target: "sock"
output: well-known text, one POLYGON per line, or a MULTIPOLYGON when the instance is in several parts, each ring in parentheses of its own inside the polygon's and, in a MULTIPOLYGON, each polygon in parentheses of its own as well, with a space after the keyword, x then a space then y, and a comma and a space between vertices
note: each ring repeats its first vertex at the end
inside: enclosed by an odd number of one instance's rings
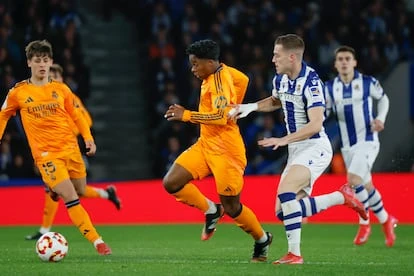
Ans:
POLYGON ((172 195, 176 198, 176 200, 185 204, 196 208, 200 210, 204 213, 206 213, 209 209, 210 208, 208 200, 200 191, 195 185, 191 183, 187 183, 182 189, 172 195))
POLYGON ((48 232, 50 232, 51 228, 52 227, 47 228, 41 227, 40 226, 39 233, 44 234, 48 232))
POLYGON ((261 238, 255 241, 258 243, 265 243, 268 239, 268 237, 265 231, 263 231, 263 234, 261 238))
POLYGON ((45 193, 45 198, 43 214, 41 227, 39 231, 39 232, 43 234, 50 231, 57 211, 58 210, 59 202, 53 201, 49 194, 50 193, 45 193))
MULTIPOLYGON (((281 221, 283 222, 283 216, 284 218, 283 214, 283 211, 282 210, 278 210, 276 213, 276 217, 281 221)), ((303 209, 302 207, 302 211, 303 213, 303 209)))
POLYGON ((108 194, 105 190, 100 188, 96 188, 86 185, 85 189, 85 193, 81 196, 83 197, 88 198, 108 198, 108 194))
MULTIPOLYGON (((309 217, 325 210, 332 206, 344 204, 344 197, 340 192, 336 191, 331 193, 313 197, 306 197, 299 200, 299 204, 300 204, 303 217, 309 217)), ((283 210, 283 215, 285 214, 283 210)))
POLYGON ((89 242, 94 243, 97 239, 101 238, 97 232, 91 221, 89 216, 85 209, 81 206, 79 199, 78 199, 65 203, 67 208, 68 214, 73 223, 85 237, 89 242))
POLYGON ((204 213, 207 214, 215 214, 217 211, 217 207, 215 203, 207 198, 206 197, 209 207, 209 209, 204 213))
POLYGON ((296 194, 290 192, 286 193, 283 193, 277 196, 280 200, 283 213, 283 221, 288 242, 288 251, 298 256, 301 256, 300 248, 301 230, 302 212, 300 203, 296 199, 296 194))
POLYGON ((383 206, 382 197, 380 193, 375 189, 373 189, 369 194, 368 198, 369 206, 376 216, 381 224, 385 223, 386 222, 388 218, 388 214, 384 207, 383 206))
POLYGON ((97 239, 93 242, 95 248, 96 248, 98 244, 104 243, 104 242, 101 237, 97 239))
POLYGON ((239 215, 234 218, 233 218, 236 223, 236 225, 242 229, 245 232, 251 235, 255 241, 259 242, 263 242, 260 240, 264 237, 264 242, 266 241, 267 237, 262 227, 253 211, 245 205, 241 205, 241 211, 239 215))
MULTIPOLYGON (((361 184, 353 188, 355 189, 355 193, 357 198, 364 206, 367 214, 369 214, 369 208, 368 193, 364 186, 361 184)), ((368 220, 370 219, 366 220, 359 216, 359 224, 366 225, 368 225, 370 221, 368 220)))

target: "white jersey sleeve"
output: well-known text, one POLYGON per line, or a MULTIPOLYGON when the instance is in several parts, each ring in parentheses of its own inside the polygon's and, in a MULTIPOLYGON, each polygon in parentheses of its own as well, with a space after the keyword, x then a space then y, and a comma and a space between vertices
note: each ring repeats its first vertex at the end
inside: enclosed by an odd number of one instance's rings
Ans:
POLYGON ((321 81, 317 75, 315 73, 315 76, 311 76, 313 77, 308 81, 309 83, 304 90, 304 95, 307 101, 307 106, 306 106, 308 109, 313 107, 320 106, 325 106, 325 102, 323 94, 323 86, 321 81))
POLYGON ((384 91, 381 85, 377 79, 373 77, 371 77, 370 89, 370 96, 373 98, 378 100, 383 97, 384 93, 384 91))

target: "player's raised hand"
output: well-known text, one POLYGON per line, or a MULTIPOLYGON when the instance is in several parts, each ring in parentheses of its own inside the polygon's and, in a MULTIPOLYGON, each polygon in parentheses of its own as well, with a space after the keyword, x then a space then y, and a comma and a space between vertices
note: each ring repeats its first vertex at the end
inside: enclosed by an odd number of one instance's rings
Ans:
POLYGON ((233 106, 231 110, 229 111, 228 116, 229 119, 233 119, 233 120, 246 117, 246 116, 252 112, 257 110, 258 108, 258 104, 256 103, 248 103, 250 104, 245 104, 231 105, 229 106, 233 106))

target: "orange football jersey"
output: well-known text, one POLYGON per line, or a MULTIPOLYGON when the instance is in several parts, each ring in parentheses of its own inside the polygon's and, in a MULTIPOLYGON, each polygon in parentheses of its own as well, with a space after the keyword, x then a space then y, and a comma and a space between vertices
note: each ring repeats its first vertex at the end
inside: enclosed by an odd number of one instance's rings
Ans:
POLYGON ((229 104, 237 104, 242 102, 247 89, 248 77, 241 72, 222 63, 219 69, 202 82, 201 87, 199 108, 198 112, 186 110, 183 115, 183 121, 188 121, 200 124, 200 138, 203 142, 203 146, 212 153, 226 153, 245 152, 244 145, 237 123, 232 120, 228 120, 227 114, 230 109, 229 104))
POLYGON ((78 146, 77 138, 74 134, 73 129, 70 123, 70 118, 75 122, 85 140, 93 140, 89 127, 78 108, 75 107, 75 98, 68 86, 60 82, 51 81, 42 86, 33 85, 29 80, 25 80, 16 84, 9 92, 2 106, 0 114, 0 137, 3 135, 8 119, 19 110, 24 128, 34 159, 51 154, 64 154, 66 150, 72 150, 78 146))

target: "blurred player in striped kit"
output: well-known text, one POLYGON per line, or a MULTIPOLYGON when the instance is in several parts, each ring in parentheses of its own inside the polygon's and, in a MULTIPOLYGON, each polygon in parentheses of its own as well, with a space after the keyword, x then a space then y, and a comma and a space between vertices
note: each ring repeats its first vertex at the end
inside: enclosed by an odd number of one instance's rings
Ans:
MULTIPOLYGON (((332 110, 335 114, 339 127, 341 142, 341 149, 347 170, 347 183, 355 190, 357 197, 365 206, 366 210, 371 209, 381 223, 385 237, 385 244, 389 247, 393 246, 396 238, 394 228, 397 223, 397 219, 388 213, 384 207, 381 195, 372 183, 371 170, 380 148, 378 133, 383 130, 389 107, 389 100, 378 80, 371 76, 363 75, 355 69, 357 63, 355 50, 348 46, 341 46, 335 52, 335 67, 339 74, 335 79, 326 82, 325 91, 327 113, 332 110), (377 113, 375 117, 373 110, 373 100, 377 101, 377 113)), ((366 243, 371 233, 370 221, 360 217, 359 224, 359 230, 354 240, 354 244, 361 245, 366 243)))

